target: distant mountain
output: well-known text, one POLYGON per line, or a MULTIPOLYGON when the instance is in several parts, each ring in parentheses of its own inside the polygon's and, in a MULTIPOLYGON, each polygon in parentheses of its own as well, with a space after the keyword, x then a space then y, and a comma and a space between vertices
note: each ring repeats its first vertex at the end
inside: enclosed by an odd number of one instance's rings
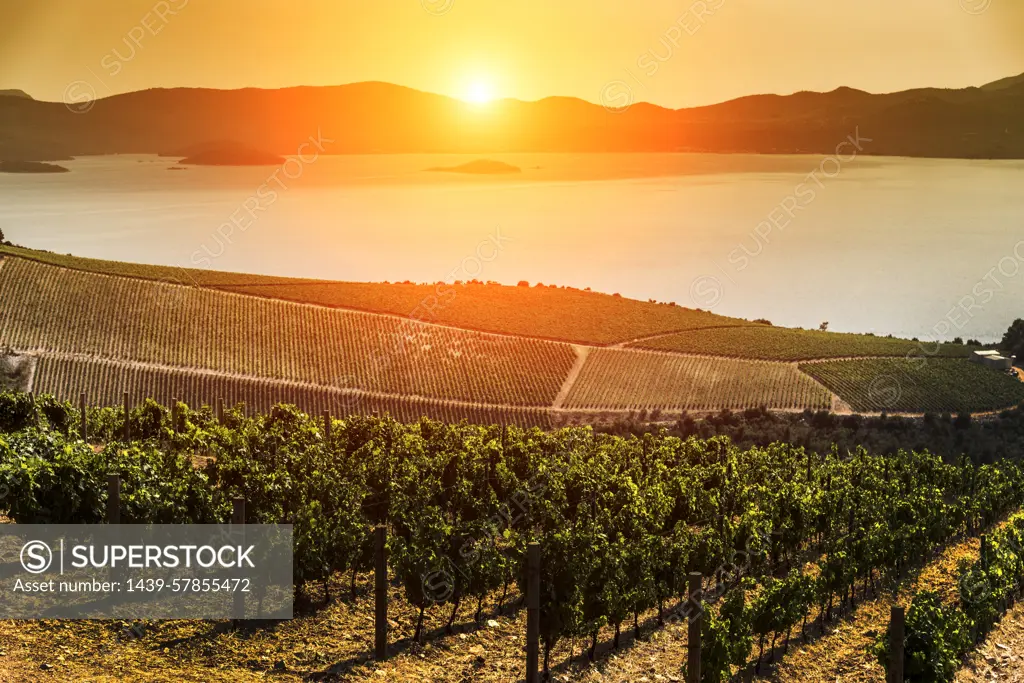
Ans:
POLYGON ((1024 74, 1020 74, 1022 75, 1005 78, 982 86, 982 89, 990 91, 997 90, 1001 90, 1018 86, 1024 85, 1024 74))
POLYGON ((194 148, 212 140, 230 140, 278 155, 302 153, 460 153, 480 155, 515 152, 732 152, 833 154, 840 143, 858 132, 865 139, 863 153, 923 157, 1024 158, 1024 80, 1023 76, 980 87, 955 90, 919 89, 887 94, 872 94, 844 87, 827 93, 801 92, 790 95, 754 95, 711 106, 672 110, 641 102, 621 111, 576 99, 557 97, 531 102, 506 99, 483 106, 385 83, 261 90, 155 89, 119 95, 72 107, 14 97, 0 98, 0 159, 38 159, 110 153, 157 153, 194 148))
POLYGON ((30 95, 25 92, 21 90, 11 89, 13 90, 0 90, 0 97, 8 96, 11 97, 16 97, 26 99, 32 99, 30 95))

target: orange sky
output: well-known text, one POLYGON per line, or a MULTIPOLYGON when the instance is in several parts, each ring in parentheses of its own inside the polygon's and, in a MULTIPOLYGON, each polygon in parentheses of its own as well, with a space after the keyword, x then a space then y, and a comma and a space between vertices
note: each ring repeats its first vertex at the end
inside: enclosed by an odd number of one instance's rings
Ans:
POLYGON ((22 88, 37 98, 58 100, 73 81, 89 82, 99 96, 155 86, 262 87, 382 80, 461 97, 471 93, 530 99, 563 94, 593 101, 616 96, 625 82, 635 98, 676 108, 711 103, 751 93, 829 90, 843 84, 877 92, 927 85, 954 87, 979 84, 1024 71, 1024 0, 613 0, 96 0, 0 0, 0 88, 22 88))

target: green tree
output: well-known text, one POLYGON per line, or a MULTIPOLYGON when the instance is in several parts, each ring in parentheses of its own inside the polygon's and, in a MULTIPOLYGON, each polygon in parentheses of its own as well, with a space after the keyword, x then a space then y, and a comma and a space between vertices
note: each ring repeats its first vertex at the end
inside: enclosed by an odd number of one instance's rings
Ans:
POLYGON ((1016 319, 1004 335, 1001 345, 1002 350, 1011 355, 1016 355, 1019 362, 1024 362, 1024 319, 1016 319))

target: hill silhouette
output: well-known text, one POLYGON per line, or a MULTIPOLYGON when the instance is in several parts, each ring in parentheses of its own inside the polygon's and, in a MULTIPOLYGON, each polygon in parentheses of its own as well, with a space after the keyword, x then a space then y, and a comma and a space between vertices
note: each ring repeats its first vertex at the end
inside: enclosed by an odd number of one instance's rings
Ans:
POLYGON ((183 157, 178 163, 184 165, 243 166, 281 165, 286 161, 283 157, 254 148, 244 144, 228 141, 217 141, 193 146, 181 154, 165 155, 183 157))
POLYGON ((318 144, 325 153, 449 153, 478 154, 524 152, 675 152, 835 153, 836 146, 856 131, 871 141, 863 153, 925 157, 1024 158, 1024 76, 959 90, 926 88, 876 95, 845 87, 827 93, 801 92, 790 95, 754 95, 710 106, 673 110, 641 102, 618 111, 573 98, 554 97, 532 102, 505 99, 481 107, 447 97, 379 82, 327 87, 298 87, 275 90, 154 89, 98 99, 86 113, 73 112, 62 104, 13 97, 0 98, 0 158, 45 159, 39 155, 69 156, 118 153, 164 153, 217 140, 230 140, 278 155, 297 154, 300 145, 318 144))
POLYGON ((488 175, 516 173, 520 173, 521 169, 516 166, 495 160, 479 159, 467 163, 451 166, 433 167, 426 170, 433 172, 441 172, 488 175))

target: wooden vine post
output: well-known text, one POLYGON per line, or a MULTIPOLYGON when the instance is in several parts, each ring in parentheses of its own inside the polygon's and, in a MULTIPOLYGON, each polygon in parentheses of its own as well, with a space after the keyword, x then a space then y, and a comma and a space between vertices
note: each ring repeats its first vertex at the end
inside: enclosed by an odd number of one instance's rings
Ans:
MULTIPOLYGON (((116 473, 108 473, 107 478, 107 494, 106 519, 107 523, 113 525, 120 524, 121 496, 121 477, 116 473)), ((126 577, 125 570, 122 566, 114 567, 112 562, 109 571, 109 577, 112 582, 121 582, 130 577, 126 577)))
POLYGON ((225 402, 223 398, 218 398, 217 403, 217 420, 219 425, 224 426, 225 424, 225 402))
POLYGON ((691 611, 689 617, 687 646, 688 650, 687 683, 701 683, 701 658, 702 653, 701 630, 703 619, 703 603, 702 574, 698 572, 691 572, 688 578, 688 588, 690 607, 691 611))
POLYGON ((527 557, 527 654, 526 683, 538 683, 539 679, 538 670, 539 663, 540 627, 540 578, 541 550, 539 543, 529 543, 527 557))
POLYGON ((385 661, 387 657, 388 633, 388 584, 387 549, 386 545, 387 537, 385 526, 381 525, 375 529, 375 655, 376 661, 385 661))
POLYGON ((176 397, 171 397, 171 426, 172 432, 177 433, 178 429, 179 422, 178 407, 179 399, 176 397))
POLYGON ((904 649, 905 627, 905 612, 902 606, 892 606, 890 624, 890 649, 889 678, 888 683, 904 683, 904 649))
MULTIPOLYGON (((231 523, 233 527, 241 527, 240 532, 244 535, 244 526, 246 522, 246 505, 245 498, 241 497, 237 497, 232 500, 233 506, 231 523)), ((233 610, 234 614, 245 614, 245 595, 240 589, 234 592, 233 610)), ((236 629, 243 620, 242 618, 234 618, 233 624, 236 629)))
POLYGON ((120 518, 121 479, 118 473, 109 473, 107 479, 108 498, 107 499, 106 516, 108 524, 120 524, 120 518))
POLYGON ((332 416, 329 410, 323 411, 324 433, 324 437, 325 441, 329 442, 331 438, 332 420, 332 416))
POLYGON ((88 441, 87 412, 87 398, 84 392, 80 394, 79 400, 80 422, 80 436, 83 441, 88 441))
POLYGON ((126 391, 123 395, 123 413, 124 422, 123 433, 125 442, 129 442, 131 439, 130 414, 130 394, 126 391))

